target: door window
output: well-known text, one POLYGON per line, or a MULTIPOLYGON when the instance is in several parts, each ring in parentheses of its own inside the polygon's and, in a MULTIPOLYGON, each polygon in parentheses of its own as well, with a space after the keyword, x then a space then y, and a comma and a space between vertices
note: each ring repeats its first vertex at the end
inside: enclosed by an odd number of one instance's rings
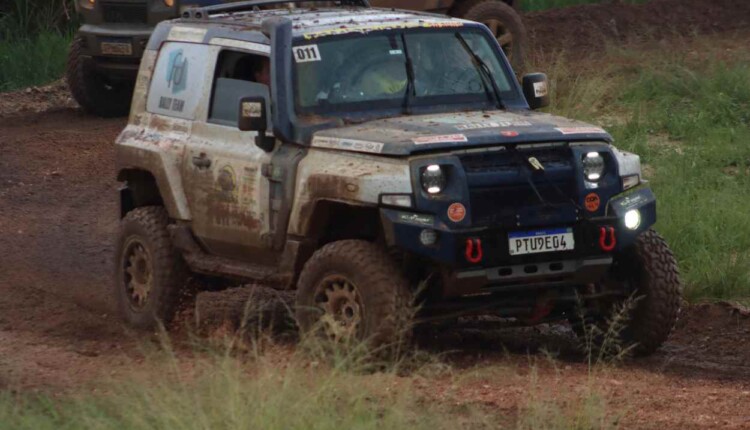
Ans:
MULTIPOLYGON (((220 53, 217 62, 208 122, 237 127, 239 113, 239 105, 242 98, 250 96, 263 96, 267 101, 267 116, 270 120, 269 88, 270 80, 270 63, 268 57, 240 52, 224 50, 220 53)), ((268 129, 272 129, 269 124, 268 129)))

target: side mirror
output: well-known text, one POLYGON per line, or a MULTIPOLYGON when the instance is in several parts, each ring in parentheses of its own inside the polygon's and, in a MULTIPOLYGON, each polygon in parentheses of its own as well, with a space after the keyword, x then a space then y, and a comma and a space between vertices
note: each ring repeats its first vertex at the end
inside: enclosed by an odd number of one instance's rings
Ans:
POLYGON ((255 131, 259 134, 256 137, 256 145, 268 153, 273 150, 275 146, 275 138, 266 136, 268 122, 266 106, 267 100, 263 97, 252 96, 240 99, 238 127, 241 131, 255 131))
POLYGON ((549 106, 550 102, 549 93, 549 84, 547 76, 543 73, 533 73, 523 76, 522 85, 524 95, 530 108, 534 110, 549 106))
POLYGON ((266 99, 263 97, 245 97, 240 99, 238 127, 242 131, 255 131, 264 134, 267 128, 266 107, 266 99))

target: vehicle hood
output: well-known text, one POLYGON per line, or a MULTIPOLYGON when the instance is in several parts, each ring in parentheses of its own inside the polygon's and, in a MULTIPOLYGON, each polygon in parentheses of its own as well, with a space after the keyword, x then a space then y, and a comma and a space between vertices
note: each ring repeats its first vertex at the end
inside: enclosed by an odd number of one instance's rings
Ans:
POLYGON ((538 112, 524 111, 474 111, 408 116, 375 120, 360 124, 319 131, 314 134, 311 144, 314 147, 389 155, 407 155, 438 150, 450 150, 484 146, 549 142, 592 141, 612 141, 611 136, 601 128, 582 122, 538 112))

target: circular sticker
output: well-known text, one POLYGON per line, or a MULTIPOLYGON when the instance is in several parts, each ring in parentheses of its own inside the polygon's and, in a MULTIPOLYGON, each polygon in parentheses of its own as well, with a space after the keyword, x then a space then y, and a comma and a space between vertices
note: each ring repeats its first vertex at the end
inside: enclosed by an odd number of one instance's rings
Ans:
POLYGON ((464 205, 460 203, 454 203, 449 206, 447 212, 448 218, 452 221, 456 223, 460 222, 465 219, 466 213, 466 209, 464 205))
POLYGON ((519 133, 516 131, 501 131, 500 134, 505 137, 515 137, 519 136, 519 133))
POLYGON ((598 210, 600 206, 600 197, 595 193, 591 193, 586 196, 584 201, 586 209, 591 212, 594 212, 598 210))

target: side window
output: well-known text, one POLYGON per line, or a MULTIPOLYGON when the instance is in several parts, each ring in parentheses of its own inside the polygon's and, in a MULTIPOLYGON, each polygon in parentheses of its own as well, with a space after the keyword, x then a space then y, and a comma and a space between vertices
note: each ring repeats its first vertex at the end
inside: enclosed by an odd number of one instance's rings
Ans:
POLYGON ((219 55, 216 66, 208 122, 230 126, 237 126, 239 114, 240 99, 250 96, 261 96, 266 98, 267 116, 270 120, 269 86, 270 82, 270 65, 268 57, 261 55, 250 54, 242 52, 224 50, 219 55))
POLYGON ((148 112, 184 119, 195 119, 195 114, 209 77, 208 62, 210 47, 206 45, 176 42, 167 42, 161 48, 152 79, 147 101, 147 108, 148 112))

